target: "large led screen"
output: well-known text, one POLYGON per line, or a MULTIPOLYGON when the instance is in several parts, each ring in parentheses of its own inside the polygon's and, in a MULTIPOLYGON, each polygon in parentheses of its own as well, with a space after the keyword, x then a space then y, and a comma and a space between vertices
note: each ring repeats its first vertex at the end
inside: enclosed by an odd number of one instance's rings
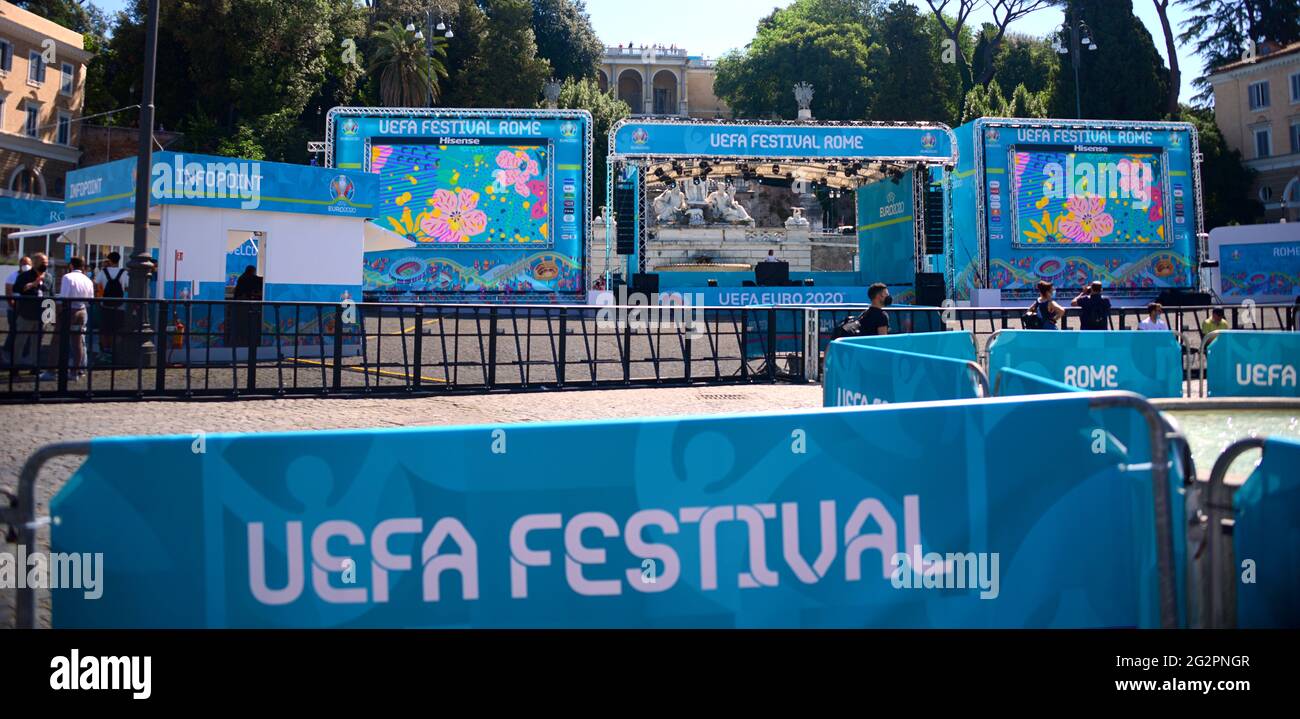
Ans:
MULTIPOLYGON (((1014 146, 1010 149, 1008 164, 1011 176, 1012 244, 1017 247, 1076 246, 1168 247, 1171 243, 1166 211, 1164 157, 1152 148, 1108 148, 1091 151, 1059 147, 1014 146)), ((1001 212, 1001 207, 990 207, 990 212, 1001 212)))
POLYGON ((548 143, 537 139, 495 138, 443 138, 446 144, 428 144, 428 139, 376 137, 370 145, 370 170, 380 175, 380 200, 377 223, 419 245, 451 249, 486 248, 549 248, 553 243, 551 150, 548 143))

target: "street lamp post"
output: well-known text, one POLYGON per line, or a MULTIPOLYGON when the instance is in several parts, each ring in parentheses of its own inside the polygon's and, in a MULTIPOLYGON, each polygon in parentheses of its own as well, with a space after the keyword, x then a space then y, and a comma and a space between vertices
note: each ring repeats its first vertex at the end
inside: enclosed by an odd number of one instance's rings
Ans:
POLYGON ((1053 46, 1058 54, 1070 54, 1074 73, 1074 83, 1076 91, 1076 118, 1082 118, 1081 103, 1080 71, 1082 59, 1082 48, 1087 47, 1089 51, 1096 51, 1098 47, 1093 39, 1091 29, 1076 15, 1076 8, 1071 4, 1068 13, 1067 22, 1059 27, 1059 33, 1069 39, 1070 44, 1068 48, 1063 45, 1060 36, 1054 39, 1053 46))
MULTIPOLYGON (((132 256, 127 265, 129 272, 128 294, 130 298, 141 299, 146 297, 149 278, 156 266, 148 250, 148 229, 150 205, 150 183, 154 117, 154 98, 159 12, 159 0, 149 0, 143 63, 144 73, 139 124, 139 147, 137 157, 132 256)), ((128 343, 128 356, 133 363, 140 367, 153 366, 157 358, 149 318, 149 309, 145 302, 131 303, 130 313, 134 315, 132 325, 139 331, 128 343)))

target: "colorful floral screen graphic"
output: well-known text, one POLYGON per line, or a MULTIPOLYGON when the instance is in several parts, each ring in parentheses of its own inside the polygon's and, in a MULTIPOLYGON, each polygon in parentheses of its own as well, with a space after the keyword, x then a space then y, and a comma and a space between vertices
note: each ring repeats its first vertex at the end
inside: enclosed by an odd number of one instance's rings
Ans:
POLYGON ((1015 213, 1013 244, 1018 247, 1087 246, 1167 247, 1170 243, 1164 184, 1163 157, 1147 148, 1128 151, 1081 152, 1019 147, 1010 152, 1012 208, 1015 213))
POLYGON ((379 139, 371 146, 370 171, 380 175, 380 200, 378 224, 420 245, 443 248, 543 248, 552 246, 550 160, 549 146, 532 140, 467 140, 475 144, 406 144, 394 139, 379 139))

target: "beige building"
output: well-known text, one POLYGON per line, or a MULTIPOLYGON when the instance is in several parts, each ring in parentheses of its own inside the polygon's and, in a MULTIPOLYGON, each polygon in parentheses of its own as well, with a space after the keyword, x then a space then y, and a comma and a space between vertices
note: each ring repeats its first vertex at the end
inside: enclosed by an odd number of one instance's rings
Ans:
POLYGON ((616 95, 630 106, 634 115, 674 116, 711 119, 730 116, 730 109, 714 95, 715 68, 712 62, 700 56, 688 55, 686 50, 674 47, 652 46, 607 46, 598 75, 601 90, 608 92, 613 87, 616 95))
POLYGON ((1235 62, 1219 68, 1209 78, 1214 94, 1216 121, 1229 146, 1240 151, 1247 165, 1259 172, 1253 191, 1265 206, 1265 221, 1276 221, 1284 217, 1290 221, 1300 221, 1300 42, 1283 47, 1262 45, 1254 58, 1235 62))
POLYGON ((0 0, 0 194, 13 196, 62 199, 66 173, 77 166, 79 157, 77 121, 83 110, 86 69, 91 53, 86 51, 80 34, 0 0))

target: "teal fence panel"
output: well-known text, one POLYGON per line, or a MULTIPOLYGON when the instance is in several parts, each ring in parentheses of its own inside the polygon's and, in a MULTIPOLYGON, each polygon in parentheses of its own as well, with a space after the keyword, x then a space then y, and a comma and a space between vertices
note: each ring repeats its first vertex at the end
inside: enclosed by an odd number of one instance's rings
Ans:
POLYGON ((995 377, 1005 368, 1013 368, 1057 382, 1091 391, 1112 390, 1129 390, 1148 397, 1183 397, 1182 347, 1174 333, 1162 331, 1096 331, 1002 330, 997 333, 988 346, 988 373, 995 377))
POLYGON ((1235 520, 1233 539, 1236 562, 1238 626, 1252 628, 1300 627, 1300 442, 1270 437, 1265 442, 1261 462, 1233 497, 1235 520))
POLYGON ((53 551, 103 553, 101 595, 94 599, 77 589, 53 590, 53 624, 62 627, 1122 627, 1160 624, 1150 466, 1136 445, 1096 447, 1095 430, 1126 431, 1140 414, 1135 407, 1098 408, 1101 396, 1083 395, 730 416, 492 426, 96 439, 84 464, 51 502, 53 551), (1051 426, 1053 442, 1027 442, 1051 426))
POLYGON ((1216 332, 1206 350, 1208 396, 1216 397, 1300 397, 1300 387, 1297 382, 1297 371, 1300 367, 1300 332, 1248 331, 1229 331, 1216 332))

